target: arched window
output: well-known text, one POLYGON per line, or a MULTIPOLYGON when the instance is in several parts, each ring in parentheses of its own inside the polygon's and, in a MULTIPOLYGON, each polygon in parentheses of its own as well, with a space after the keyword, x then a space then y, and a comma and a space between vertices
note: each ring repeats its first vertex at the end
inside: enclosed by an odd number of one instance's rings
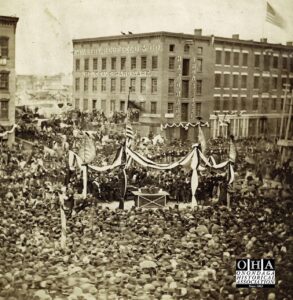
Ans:
POLYGON ((189 53, 190 47, 188 44, 185 44, 184 47, 184 53, 189 53))
POLYGON ((0 39, 0 57, 5 58, 9 57, 8 56, 8 46, 9 38, 7 37, 1 36, 0 39))

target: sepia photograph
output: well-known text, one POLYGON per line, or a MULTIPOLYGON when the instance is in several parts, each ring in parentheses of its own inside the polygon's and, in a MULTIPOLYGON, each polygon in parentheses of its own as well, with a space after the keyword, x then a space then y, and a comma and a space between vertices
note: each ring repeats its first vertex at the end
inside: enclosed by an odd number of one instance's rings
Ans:
POLYGON ((1 0, 0 17, 0 300, 284 300, 293 300, 293 117, 293 0, 1 0))

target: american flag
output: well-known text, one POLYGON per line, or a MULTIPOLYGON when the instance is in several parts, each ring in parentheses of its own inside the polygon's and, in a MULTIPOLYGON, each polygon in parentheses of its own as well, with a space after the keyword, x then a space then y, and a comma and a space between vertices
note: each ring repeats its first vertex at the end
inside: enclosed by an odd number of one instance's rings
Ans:
POLYGON ((281 28, 285 28, 286 26, 285 20, 283 18, 267 1, 266 19, 266 21, 272 23, 272 24, 281 28))
POLYGON ((134 138, 134 133, 131 125, 129 124, 127 124, 126 127, 126 146, 130 147, 134 138))

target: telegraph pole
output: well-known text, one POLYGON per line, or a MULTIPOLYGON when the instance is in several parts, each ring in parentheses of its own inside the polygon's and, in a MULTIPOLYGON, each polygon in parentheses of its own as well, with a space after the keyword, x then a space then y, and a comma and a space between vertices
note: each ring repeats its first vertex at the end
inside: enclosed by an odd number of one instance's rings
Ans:
POLYGON ((279 136, 280 140, 282 137, 283 126, 284 120, 285 111, 287 99, 287 93, 289 89, 288 89, 290 86, 290 84, 284 84, 285 90, 283 105, 281 119, 280 132, 279 136))

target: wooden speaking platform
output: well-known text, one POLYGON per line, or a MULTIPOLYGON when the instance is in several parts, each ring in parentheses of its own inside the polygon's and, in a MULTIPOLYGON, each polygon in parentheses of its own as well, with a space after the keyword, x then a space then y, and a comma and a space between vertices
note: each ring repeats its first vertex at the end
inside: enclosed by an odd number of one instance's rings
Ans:
POLYGON ((165 207, 166 205, 166 198, 169 194, 167 192, 163 191, 159 191, 159 192, 154 194, 150 194, 144 193, 140 191, 133 191, 132 193, 136 196, 135 205, 136 207, 145 208, 158 208, 165 207))

